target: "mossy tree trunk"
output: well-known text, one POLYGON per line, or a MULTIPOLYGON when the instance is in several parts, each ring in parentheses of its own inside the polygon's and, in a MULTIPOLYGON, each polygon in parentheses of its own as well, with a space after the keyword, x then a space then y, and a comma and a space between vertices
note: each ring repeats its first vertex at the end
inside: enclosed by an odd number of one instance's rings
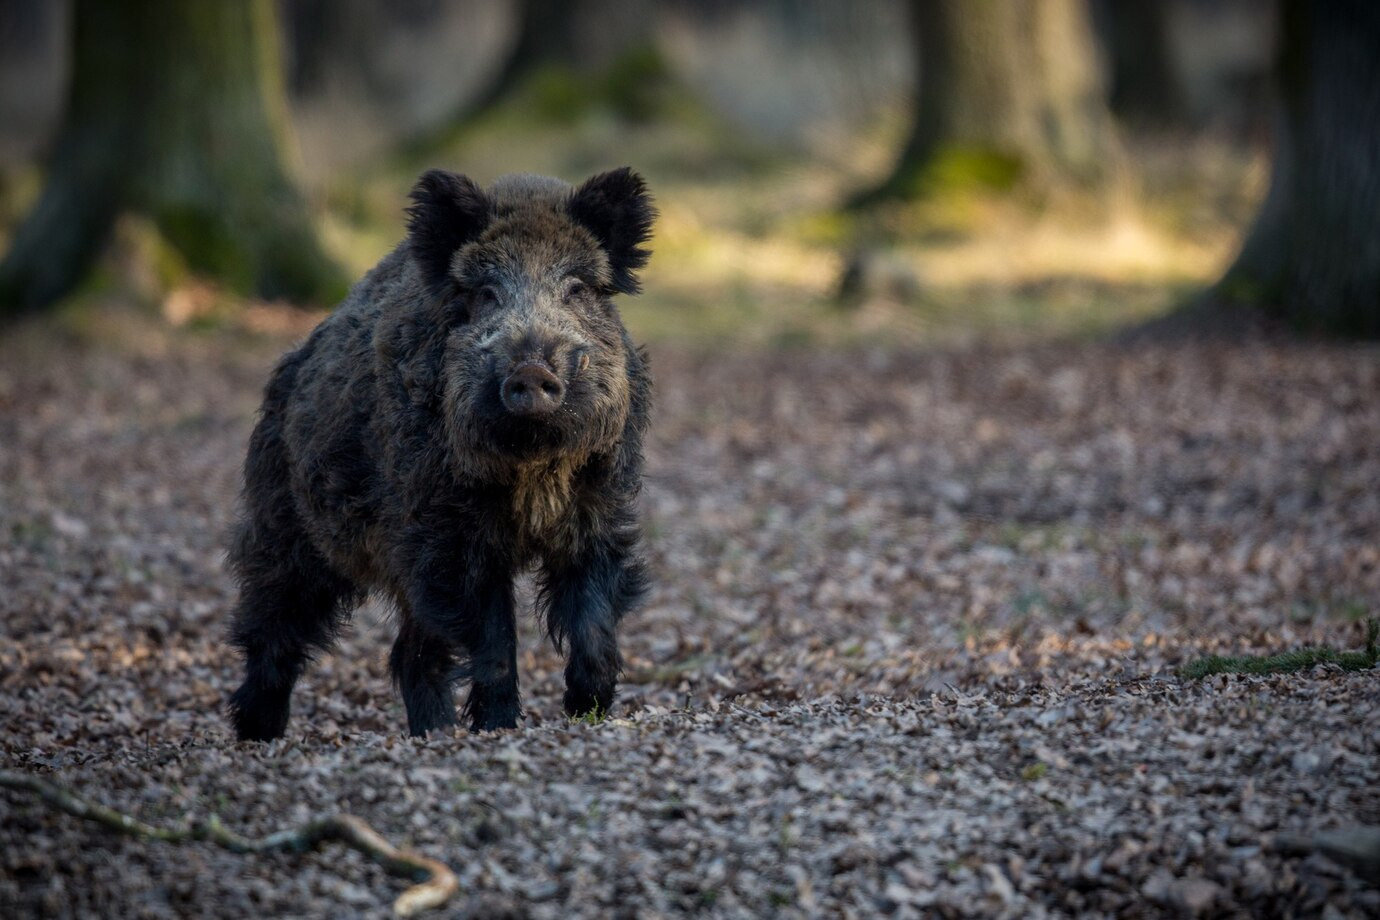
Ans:
POLYGON ((1103 179, 1117 148, 1093 45, 1091 25, 1085 0, 911 0, 910 11, 919 82, 914 125, 896 168, 880 187, 860 197, 857 203, 922 194, 935 183, 972 181, 1001 186, 1024 180, 1072 179, 1091 184, 1103 179))
POLYGON ((41 308, 64 296, 82 279, 119 213, 130 209, 147 214, 192 267, 243 293, 323 303, 341 294, 344 282, 338 268, 323 254, 304 201, 284 168, 282 147, 287 125, 273 0, 218 0, 204 3, 179 0, 76 0, 73 11, 73 71, 64 121, 39 201, 19 228, 0 270, 0 314, 41 308))
POLYGON ((1271 186, 1239 257, 1215 290, 1221 300, 1258 307, 1271 316, 1308 331, 1370 337, 1380 336, 1380 53, 1380 7, 1369 0, 1284 0, 1277 74, 1280 98, 1271 186))

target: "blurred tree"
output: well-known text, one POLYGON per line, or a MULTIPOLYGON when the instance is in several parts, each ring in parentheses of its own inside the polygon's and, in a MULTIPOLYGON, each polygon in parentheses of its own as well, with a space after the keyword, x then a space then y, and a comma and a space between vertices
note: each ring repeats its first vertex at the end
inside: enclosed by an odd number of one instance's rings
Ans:
POLYGON ((349 172, 436 132, 445 132, 486 87, 508 56, 508 46, 516 32, 515 3, 467 0, 442 3, 432 0, 277 0, 285 47, 287 91, 291 102, 295 151, 307 167, 301 179, 310 188, 322 188, 343 171, 349 172))
POLYGON ((857 135, 875 124, 878 114, 891 108, 899 91, 915 84, 914 63, 907 35, 907 9, 893 0, 706 0, 666 2, 657 38, 675 78, 744 136, 756 138, 782 148, 834 158, 852 156, 857 135))
POLYGON ((343 292, 344 279, 320 247, 305 204, 282 164, 287 122, 273 0, 222 0, 190 3, 179 0, 76 0, 73 10, 73 68, 64 118, 41 197, 19 228, 0 270, 0 314, 40 308, 67 294, 85 273, 119 213, 129 209, 147 214, 188 264, 241 292, 304 301, 327 302, 343 292))
POLYGON ((1188 118, 1189 108, 1187 93, 1176 64, 1173 40, 1173 24, 1179 0, 1105 0, 1094 8, 1103 24, 1110 67, 1110 104, 1114 113, 1129 122, 1142 125, 1165 126, 1183 122, 1188 118))
POLYGON ((878 187, 853 202, 861 206, 887 197, 906 197, 923 193, 931 184, 976 183, 1002 187, 1020 180, 1066 178, 1093 183, 1104 177, 1117 149, 1100 77, 1086 0, 910 0, 911 32, 918 59, 918 87, 915 124, 894 172, 878 187))
POLYGON ((4 182, 9 169, 30 163, 48 144, 60 115, 64 78, 69 68, 67 40, 69 11, 65 4, 44 0, 0 0, 0 183, 4 182))
POLYGON ((1221 300, 1260 307, 1268 315, 1307 330, 1347 335, 1380 336, 1380 52, 1380 5, 1370 0, 1283 0, 1277 68, 1279 100, 1272 179, 1267 197, 1239 256, 1215 290, 1221 300))
POLYGON ((504 65, 479 98, 470 104, 470 112, 479 113, 498 103, 541 67, 572 68, 575 62, 575 24, 577 13, 575 0, 519 0, 517 7, 518 36, 504 65))

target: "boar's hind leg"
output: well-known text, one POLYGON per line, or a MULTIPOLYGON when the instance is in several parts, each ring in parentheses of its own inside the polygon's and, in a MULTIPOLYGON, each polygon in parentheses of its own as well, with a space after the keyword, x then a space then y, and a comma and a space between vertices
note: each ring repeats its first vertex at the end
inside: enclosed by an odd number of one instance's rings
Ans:
POLYGON ((443 639, 427 632, 415 623, 410 614, 404 611, 401 616, 401 626, 391 654, 390 667, 394 682, 402 694, 407 713, 409 734, 420 737, 432 730, 453 726, 456 722, 456 712, 451 687, 455 666, 454 656, 450 647, 443 639))
POLYGON ((257 524, 249 522, 233 558, 242 587, 231 630, 231 642, 244 656, 246 677, 229 701, 229 713, 239 740, 270 740, 282 735, 288 723, 291 691, 307 662, 317 653, 328 650, 357 596, 351 584, 333 573, 301 533, 272 535, 251 533, 257 524), (238 549, 247 545, 255 547, 247 553, 238 549))
POLYGON ((564 710, 571 716, 607 712, 612 705, 622 664, 617 643, 617 626, 622 617, 640 600, 646 589, 646 577, 643 563, 631 555, 635 538, 630 533, 613 546, 591 554, 579 563, 543 572, 542 586, 547 608, 547 629, 558 649, 568 642, 569 648, 565 679, 564 710))

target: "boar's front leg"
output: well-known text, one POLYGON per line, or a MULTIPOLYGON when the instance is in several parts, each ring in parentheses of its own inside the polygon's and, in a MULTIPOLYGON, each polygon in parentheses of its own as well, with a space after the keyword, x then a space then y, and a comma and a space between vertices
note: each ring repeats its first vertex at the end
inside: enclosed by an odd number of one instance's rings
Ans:
POLYGON ((424 736, 430 731, 455 725, 457 720, 451 685, 455 677, 455 662, 449 644, 440 636, 429 633, 418 624, 412 614, 404 607, 400 612, 401 625, 390 658, 390 667, 394 682, 402 695, 407 713, 409 735, 424 736))
POLYGON ((622 664, 617 642, 617 627, 622 617, 638 603, 647 588, 644 563, 635 556, 636 532, 626 529, 609 540, 596 542, 578 557, 547 565, 542 574, 542 591, 545 599, 548 633, 559 650, 569 644, 563 709, 571 716, 607 713, 613 702, 622 664))
MULTIPOLYGON (((466 660, 452 672, 452 678, 470 679, 470 690, 463 712, 474 732, 516 727, 521 712, 517 679, 515 610, 511 574, 506 566, 476 564, 469 559, 470 567, 450 573, 448 577, 419 579, 409 591, 408 607, 422 631, 443 639, 453 649, 462 653, 466 660)), ((424 716, 410 726, 416 735, 438 726, 424 716)), ((433 711, 441 717, 440 724, 444 724, 444 711, 433 711)), ((452 569, 461 569, 464 563, 456 561, 452 569)))

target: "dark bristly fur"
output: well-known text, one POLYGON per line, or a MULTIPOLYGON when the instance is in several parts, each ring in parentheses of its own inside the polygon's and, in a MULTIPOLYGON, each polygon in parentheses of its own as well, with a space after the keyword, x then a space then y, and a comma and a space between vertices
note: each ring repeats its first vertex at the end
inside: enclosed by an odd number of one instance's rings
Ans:
POLYGON ((246 676, 228 705, 239 738, 265 740, 284 734, 293 686, 312 656, 329 649, 339 628, 366 593, 379 592, 395 603, 400 626, 389 662, 414 735, 457 723, 452 683, 470 682, 463 717, 474 731, 514 727, 520 717, 513 582, 516 573, 535 564, 548 635, 567 656, 565 709, 573 715, 609 709, 621 668, 616 627, 647 588, 635 508, 651 388, 645 355, 633 345, 610 297, 636 291, 654 213, 643 179, 624 168, 592 178, 578 188, 534 175, 504 177, 485 192, 465 177, 435 169, 424 174, 413 191, 408 238, 357 284, 341 306, 278 365, 269 382, 245 466, 245 508, 229 556, 242 590, 229 637, 245 658, 246 676))

